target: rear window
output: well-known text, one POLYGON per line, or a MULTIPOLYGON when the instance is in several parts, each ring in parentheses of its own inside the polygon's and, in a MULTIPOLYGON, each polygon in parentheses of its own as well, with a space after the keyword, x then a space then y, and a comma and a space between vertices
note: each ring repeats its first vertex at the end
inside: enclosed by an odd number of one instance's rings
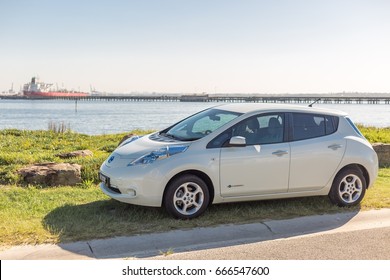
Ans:
POLYGON ((293 141, 297 141, 301 140, 314 138, 323 136, 331 134, 337 131, 338 125, 338 117, 325 115, 321 115, 300 113, 293 113, 292 115, 293 141))

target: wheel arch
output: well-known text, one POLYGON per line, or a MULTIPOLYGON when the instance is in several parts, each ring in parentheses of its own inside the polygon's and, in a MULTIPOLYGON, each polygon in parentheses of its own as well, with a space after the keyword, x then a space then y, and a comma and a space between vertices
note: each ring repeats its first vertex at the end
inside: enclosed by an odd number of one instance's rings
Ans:
POLYGON ((208 188, 210 197, 209 204, 213 204, 212 203, 214 199, 215 192, 214 191, 214 186, 212 181, 209 176, 205 173, 201 171, 193 169, 189 170, 187 170, 180 172, 175 175, 169 180, 165 186, 164 192, 163 194, 163 198, 165 197, 169 184, 174 180, 179 177, 183 175, 189 174, 194 175, 200 178, 204 181, 208 188))
POLYGON ((366 183, 367 190, 370 184, 370 178, 369 174, 367 170, 364 166, 363 166, 359 164, 355 163, 353 164, 349 164, 345 166, 342 168, 337 172, 335 177, 341 172, 346 169, 353 168, 353 169, 357 169, 361 171, 365 179, 366 183))

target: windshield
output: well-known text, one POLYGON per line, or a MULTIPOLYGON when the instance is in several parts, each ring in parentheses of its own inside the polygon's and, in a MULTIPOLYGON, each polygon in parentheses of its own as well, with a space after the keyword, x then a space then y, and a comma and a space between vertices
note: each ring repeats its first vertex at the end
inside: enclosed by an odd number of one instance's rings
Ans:
POLYGON ((186 119, 163 131, 159 134, 175 139, 185 141, 197 140, 207 135, 231 121, 242 114, 234 112, 216 109, 208 109, 198 113, 186 119))

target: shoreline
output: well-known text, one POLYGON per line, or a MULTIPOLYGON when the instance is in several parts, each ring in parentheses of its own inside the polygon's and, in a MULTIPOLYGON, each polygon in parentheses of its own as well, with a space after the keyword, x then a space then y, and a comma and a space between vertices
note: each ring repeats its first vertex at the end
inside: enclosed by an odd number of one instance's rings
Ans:
POLYGON ((124 94, 91 95, 83 96, 35 96, 35 97, 19 95, 7 96, 8 95, 0 96, 0 100, 60 100, 83 101, 103 101, 146 102, 205 102, 209 103, 218 102, 223 102, 242 103, 246 102, 253 103, 277 103, 308 104, 314 103, 323 104, 390 104, 390 94, 386 93, 382 94, 366 94, 348 93, 326 94, 319 93, 317 94, 233 94, 208 94, 139 94, 138 95, 124 94))

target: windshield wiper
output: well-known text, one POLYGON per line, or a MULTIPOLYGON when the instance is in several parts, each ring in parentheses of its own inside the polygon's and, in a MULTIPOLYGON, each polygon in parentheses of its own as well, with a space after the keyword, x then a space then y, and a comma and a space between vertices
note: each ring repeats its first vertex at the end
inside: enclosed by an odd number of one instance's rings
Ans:
POLYGON ((161 135, 168 138, 175 140, 182 141, 192 141, 197 140, 203 137, 188 138, 184 138, 178 137, 172 134, 163 132, 164 133, 160 133, 160 135, 161 135))
POLYGON ((203 137, 195 137, 197 138, 193 138, 183 139, 183 141, 193 141, 201 139, 203 137))

